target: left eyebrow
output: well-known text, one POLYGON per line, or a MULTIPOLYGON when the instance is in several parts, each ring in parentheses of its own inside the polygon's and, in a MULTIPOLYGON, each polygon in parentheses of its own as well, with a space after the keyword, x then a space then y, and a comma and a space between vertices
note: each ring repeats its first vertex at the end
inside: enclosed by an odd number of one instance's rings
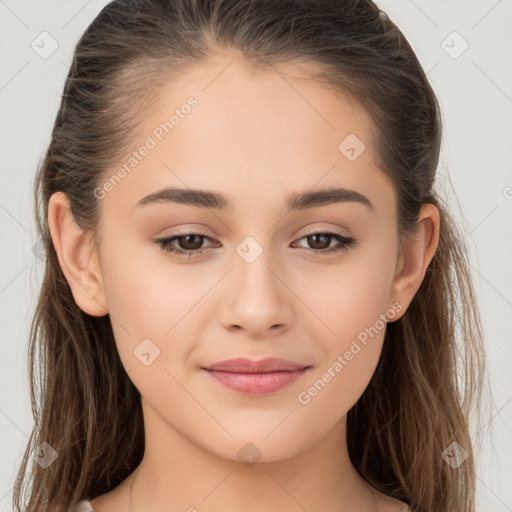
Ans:
MULTIPOLYGON (((154 203, 177 203, 191 206, 221 210, 225 210, 232 207, 233 203, 221 194, 212 191, 192 189, 170 188, 164 188, 148 195, 143 198, 133 208, 154 203)), ((343 188, 329 188, 315 191, 308 191, 291 195, 287 201, 288 210, 301 210, 314 207, 329 205, 334 203, 353 202, 360 203, 375 213, 375 208, 369 199, 365 196, 357 191, 343 188)))

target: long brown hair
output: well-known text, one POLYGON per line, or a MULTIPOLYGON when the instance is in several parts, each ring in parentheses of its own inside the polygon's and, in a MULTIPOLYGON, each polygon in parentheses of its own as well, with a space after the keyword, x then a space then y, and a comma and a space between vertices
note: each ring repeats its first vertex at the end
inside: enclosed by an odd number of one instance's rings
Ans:
POLYGON ((37 228, 46 252, 45 274, 31 328, 29 347, 30 391, 35 424, 16 481, 13 501, 17 512, 68 512, 81 498, 98 496, 114 488, 136 468, 144 454, 144 430, 140 395, 124 370, 115 346, 109 316, 91 317, 78 308, 59 265, 48 227, 48 202, 54 192, 63 191, 69 198, 75 220, 82 229, 96 231, 100 219, 94 191, 110 167, 116 163, 139 134, 137 129, 159 87, 184 69, 208 58, 219 48, 237 49, 253 65, 264 66, 284 62, 315 62, 322 71, 310 78, 356 100, 374 121, 373 141, 379 166, 391 179, 397 194, 399 234, 406 236, 414 234, 421 205, 429 202, 439 207, 441 218, 439 246, 420 287, 403 318, 388 324, 381 359, 366 390, 348 414, 347 433, 351 461, 364 478, 380 491, 408 503, 415 512, 475 512, 475 460, 468 422, 472 410, 480 401, 485 366, 481 327, 463 236, 434 186, 441 144, 441 116, 438 101, 411 46, 396 25, 369 0, 115 0, 102 9, 77 43, 48 148, 37 173, 34 186, 37 228), (48 443, 59 456, 45 469, 30 457, 41 443, 48 443), (460 465, 448 464, 444 453, 463 449, 460 465))

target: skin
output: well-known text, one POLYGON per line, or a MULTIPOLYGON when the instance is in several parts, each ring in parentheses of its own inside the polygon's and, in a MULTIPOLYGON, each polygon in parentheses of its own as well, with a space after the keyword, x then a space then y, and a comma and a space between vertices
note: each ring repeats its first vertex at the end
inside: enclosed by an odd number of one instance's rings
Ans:
MULTIPOLYGON (((159 107, 142 120, 141 137, 134 149, 175 109, 193 95, 199 103, 101 202, 100 244, 74 224, 66 196, 60 191, 50 198, 49 225, 59 261, 79 307, 92 316, 110 314, 118 351, 129 376, 142 395, 146 449, 142 464, 119 487, 91 501, 99 511, 268 511, 407 511, 408 506, 369 487, 351 464, 346 448, 346 415, 368 385, 379 359, 386 329, 381 329, 307 405, 296 398, 318 380, 366 327, 375 325, 381 314, 394 312, 393 322, 405 313, 438 246, 440 214, 433 204, 421 207, 417 242, 398 237, 395 194, 390 180, 375 166, 369 133, 370 121, 361 107, 309 79, 307 64, 285 64, 257 71, 238 54, 223 52, 194 67, 160 92, 159 107), (313 366, 299 381, 270 395, 255 398, 224 387, 199 368, 215 362, 241 356, 256 359, 273 356, 313 366), (227 211, 168 203, 135 206, 141 198, 166 186, 205 189, 221 193, 234 203, 227 211), (285 199, 291 194, 330 186, 351 188, 370 198, 375 212, 355 201, 287 212, 285 199), (207 234, 197 245, 207 250, 193 258, 164 253, 154 239, 175 236, 178 229, 207 234), (308 242, 307 235, 317 228, 357 239, 346 251, 322 255, 320 250, 339 244, 335 238, 308 242), (351 162, 337 148, 351 132, 366 144, 366 150, 351 162), (160 355, 147 367, 134 356, 134 349, 147 337, 160 349, 160 355), (264 251, 252 264, 242 259, 235 249, 248 236, 252 236, 264 251), (249 441, 262 455, 256 464, 249 467, 236 454, 249 441), (135 475, 132 501, 129 509, 129 488, 135 475)), ((172 245, 187 250, 186 239, 172 245)))

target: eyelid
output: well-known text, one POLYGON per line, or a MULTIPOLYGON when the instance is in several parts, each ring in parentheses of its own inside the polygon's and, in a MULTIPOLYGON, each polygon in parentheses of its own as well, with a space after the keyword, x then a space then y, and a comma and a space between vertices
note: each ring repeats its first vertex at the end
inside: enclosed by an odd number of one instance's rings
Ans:
MULTIPOLYGON (((197 235, 204 237, 210 240, 214 240, 214 237, 211 236, 202 231, 192 228, 190 229, 181 229, 170 234, 165 236, 159 237, 159 240, 167 240, 173 238, 182 236, 197 235)), ((328 234, 337 235, 343 238, 348 239, 352 239, 351 235, 345 235, 329 228, 316 228, 310 230, 297 237, 297 241, 305 237, 314 235, 315 234, 328 234)))
MULTIPOLYGON (((210 241, 215 241, 216 239, 202 232, 182 229, 167 236, 160 238, 155 241, 163 252, 180 257, 192 258, 199 256, 211 247, 192 250, 186 250, 171 246, 173 241, 182 237, 189 236, 199 236, 210 241), (167 250, 167 246, 173 247, 167 250)), ((303 239, 316 234, 323 234, 338 241, 338 244, 328 248, 317 250, 300 246, 298 248, 309 253, 320 255, 324 255, 337 253, 341 253, 346 251, 358 241, 350 236, 346 236, 336 231, 317 227, 311 231, 309 231, 297 238, 294 244, 298 243, 303 239)))
POLYGON ((298 237, 301 238, 319 233, 329 233, 338 235, 345 238, 350 238, 350 234, 344 234, 340 232, 340 228, 322 228, 317 227, 309 229, 304 233, 298 237))

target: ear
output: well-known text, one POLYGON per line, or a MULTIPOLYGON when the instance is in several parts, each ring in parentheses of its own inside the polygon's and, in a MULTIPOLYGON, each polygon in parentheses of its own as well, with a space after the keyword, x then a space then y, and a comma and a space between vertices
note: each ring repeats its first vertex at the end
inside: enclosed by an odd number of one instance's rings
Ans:
POLYGON ((76 223, 71 212, 70 203, 65 193, 59 191, 53 194, 50 199, 48 209, 48 222, 53 244, 57 254, 60 266, 71 289, 76 304, 86 313, 92 316, 105 316, 108 311, 99 264, 99 260, 92 233, 83 231, 76 223))
POLYGON ((418 221, 418 229, 413 239, 402 237, 401 246, 391 293, 393 301, 402 305, 402 309, 390 321, 395 321, 403 316, 423 281, 426 271, 438 247, 440 224, 440 216, 438 208, 432 204, 423 204, 420 210, 418 221))

